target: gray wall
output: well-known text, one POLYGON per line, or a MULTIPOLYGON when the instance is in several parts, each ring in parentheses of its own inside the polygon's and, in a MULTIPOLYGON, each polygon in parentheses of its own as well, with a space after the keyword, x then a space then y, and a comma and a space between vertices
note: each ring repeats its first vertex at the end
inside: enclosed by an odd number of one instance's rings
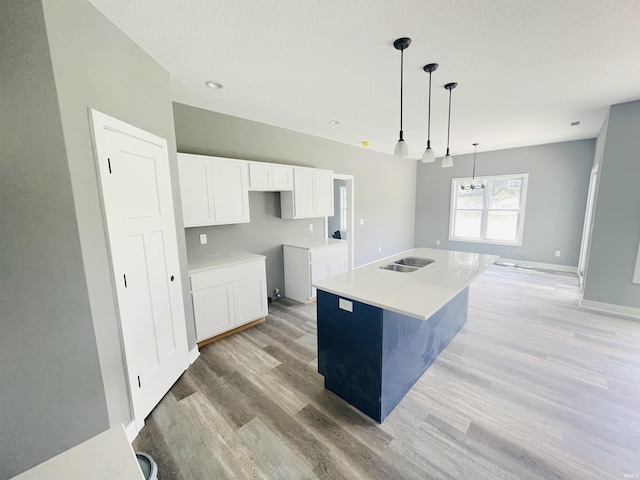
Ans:
POLYGON ((493 245, 448 240, 450 207, 451 179, 470 176, 473 166, 473 154, 454 157, 454 168, 441 169, 439 160, 432 164, 418 164, 415 245, 419 246, 495 254, 508 259, 572 266, 577 266, 581 240, 590 172, 593 161, 595 140, 583 140, 488 152, 477 152, 476 169, 478 175, 494 175, 528 173, 529 179, 522 247, 493 245), (561 250, 561 257, 555 257, 555 250, 561 250), (440 247, 435 246, 437 239, 441 241, 440 247))
MULTIPOLYGON (((355 262, 357 266, 413 247, 415 204, 415 181, 416 161, 404 159, 268 125, 181 104, 173 103, 178 151, 192 153, 331 169, 337 173, 354 175, 355 207, 355 262), (359 219, 364 219, 364 225, 359 226, 359 219)), ((282 243, 288 239, 301 236, 324 237, 324 219, 286 220, 279 218, 279 195, 274 193, 250 193, 251 223, 240 225, 216 226, 186 229, 187 249, 190 258, 226 250, 245 250, 267 255, 267 270, 269 294, 276 287, 283 288, 282 243), (199 233, 208 233, 209 244, 201 246, 198 239, 199 233), (309 223, 314 223, 314 233, 309 233, 309 223)))
POLYGON ((0 142, 2 149, 0 168, 0 395, 0 478, 6 479, 108 428, 107 408, 93 326, 71 184, 60 115, 41 4, 35 0, 16 0, 0 2, 0 126, 0 142))
POLYGON ((169 74, 85 0, 27 0, 1 3, 2 120, 1 231, 2 313, 0 397, 0 479, 9 477, 120 422, 127 424, 131 419, 115 301, 90 130, 88 107, 93 108, 168 139, 183 285, 190 347, 196 342, 186 271, 186 251, 179 194, 169 74))
POLYGON ((86 279, 109 409, 110 424, 128 423, 131 419, 126 378, 120 339, 110 261, 102 212, 98 173, 95 164, 88 109, 95 109, 167 139, 174 193, 179 251, 182 268, 182 278, 190 348, 195 344, 195 331, 188 293, 188 278, 186 274, 186 251, 183 234, 175 151, 175 138, 169 76, 167 72, 85 0, 45 0, 43 4, 59 101, 83 256, 86 279))
POLYGON ((601 135, 606 135, 599 177, 599 181, 587 274, 583 299, 635 308, 640 308, 640 285, 631 283, 640 237, 640 190, 637 185, 640 174, 640 101, 611 106, 609 115, 608 128, 603 128, 601 135))

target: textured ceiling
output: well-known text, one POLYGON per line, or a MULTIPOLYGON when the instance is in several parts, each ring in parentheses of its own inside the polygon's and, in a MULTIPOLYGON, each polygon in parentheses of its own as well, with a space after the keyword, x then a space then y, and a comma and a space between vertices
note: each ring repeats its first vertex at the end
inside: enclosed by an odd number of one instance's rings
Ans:
POLYGON ((427 142, 428 75, 421 68, 433 61, 441 66, 433 75, 432 114, 432 145, 438 157, 445 154, 448 92, 442 87, 446 82, 459 82, 452 99, 451 152, 460 154, 473 151, 472 143, 479 142, 481 151, 596 137, 609 105, 640 99, 640 0, 223 0, 89 0, 98 9, 170 72, 175 101, 356 145, 365 140, 372 142, 368 148, 393 153, 399 129, 400 52, 394 49, 393 40, 406 35, 413 41, 405 53, 404 128, 410 158, 420 158, 427 142), (222 83, 225 88, 215 91, 204 86, 206 79, 222 83), (340 125, 329 125, 330 120, 340 120, 340 125), (581 121, 581 126, 569 126, 572 121, 581 121))

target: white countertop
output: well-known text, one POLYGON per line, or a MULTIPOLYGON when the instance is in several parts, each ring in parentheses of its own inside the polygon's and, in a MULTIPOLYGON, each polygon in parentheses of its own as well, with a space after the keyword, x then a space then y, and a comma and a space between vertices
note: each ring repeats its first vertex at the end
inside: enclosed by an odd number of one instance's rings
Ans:
POLYGON ((329 238, 318 237, 318 238, 311 237, 309 238, 299 238, 294 240, 288 241, 283 243, 283 245, 300 248, 309 249, 314 249, 323 248, 339 244, 347 244, 348 240, 344 240, 329 238))
POLYGON ((196 273, 207 270, 239 264, 259 259, 265 259, 266 257, 262 255, 247 252, 235 251, 230 251, 205 256, 192 258, 188 260, 188 272, 190 275, 196 273))
POLYGON ((140 467, 122 425, 110 429, 68 450, 13 478, 13 480, 144 480, 140 467))
POLYGON ((334 277, 313 283, 317 289, 384 309, 426 320, 447 303, 496 261, 499 256, 436 249, 418 248, 401 253, 334 277), (379 268, 396 260, 410 256, 436 260, 431 264, 409 273, 386 270, 379 268))

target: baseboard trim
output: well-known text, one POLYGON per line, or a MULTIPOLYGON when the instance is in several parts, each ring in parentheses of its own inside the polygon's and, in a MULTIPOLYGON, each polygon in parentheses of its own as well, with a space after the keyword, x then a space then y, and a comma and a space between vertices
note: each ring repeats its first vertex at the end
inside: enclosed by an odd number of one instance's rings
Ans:
POLYGON ((197 358, 198 358, 200 354, 199 349, 197 344, 188 354, 189 360, 190 365, 194 363, 197 358))
POLYGON ((208 344, 226 337, 233 334, 254 326, 258 324, 262 323, 266 320, 266 316, 242 325, 231 330, 222 333, 199 342, 197 344, 198 347, 202 347, 208 344))
POLYGON ((640 321, 640 309, 636 308, 623 306, 588 300, 579 299, 579 307, 589 310, 634 320, 640 321))
POLYGON ((556 271, 577 274, 577 267, 573 266, 554 264, 535 262, 528 261, 524 260, 516 260, 503 258, 499 258, 498 262, 503 263, 512 263, 519 266, 536 268, 540 269, 556 271))

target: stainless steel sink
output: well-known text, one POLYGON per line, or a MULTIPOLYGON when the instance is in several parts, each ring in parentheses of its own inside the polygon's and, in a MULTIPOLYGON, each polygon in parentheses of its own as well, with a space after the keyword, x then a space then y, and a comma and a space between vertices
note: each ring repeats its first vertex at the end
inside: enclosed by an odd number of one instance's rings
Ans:
POLYGON ((426 266, 434 262, 434 260, 425 258, 411 257, 407 257, 394 261, 394 264, 404 265, 419 268, 426 266))
POLYGON ((435 260, 425 258, 413 257, 405 257, 397 260, 392 263, 382 266, 379 268, 394 271, 408 273, 413 272, 434 262, 435 260))
POLYGON ((392 264, 385 265, 380 267, 382 269, 390 270, 400 272, 406 272, 404 273, 412 272, 418 270, 418 269, 419 268, 410 266, 397 264, 396 263, 392 263, 392 264))

